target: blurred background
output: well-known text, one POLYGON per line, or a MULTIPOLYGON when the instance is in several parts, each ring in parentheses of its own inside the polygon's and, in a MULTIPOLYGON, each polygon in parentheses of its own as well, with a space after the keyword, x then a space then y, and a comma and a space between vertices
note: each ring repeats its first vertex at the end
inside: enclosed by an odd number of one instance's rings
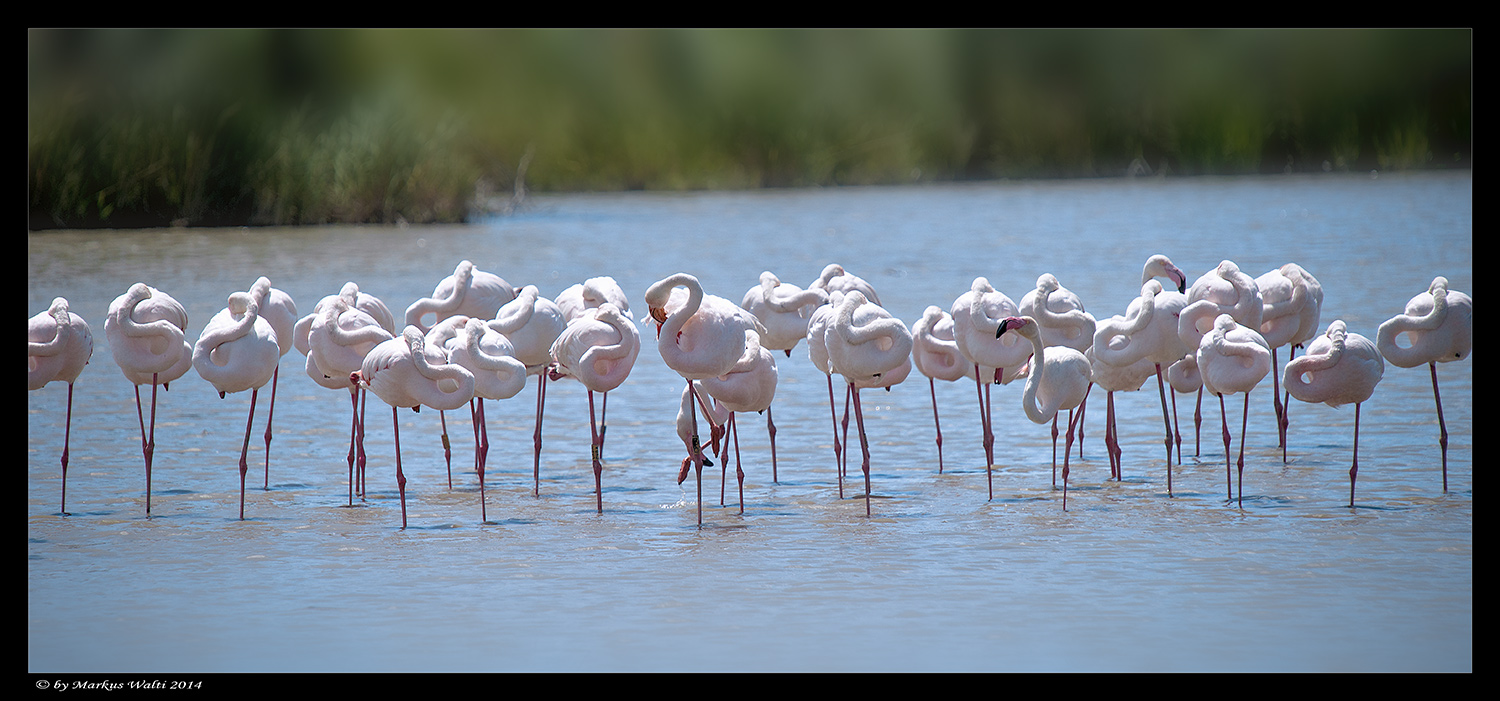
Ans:
POLYGON ((53 228, 459 222, 523 205, 525 192, 779 188, 1009 178, 1063 178, 1471 168, 1472 29, 1318 30, 588 30, 32 29, 28 33, 30 229, 53 228))

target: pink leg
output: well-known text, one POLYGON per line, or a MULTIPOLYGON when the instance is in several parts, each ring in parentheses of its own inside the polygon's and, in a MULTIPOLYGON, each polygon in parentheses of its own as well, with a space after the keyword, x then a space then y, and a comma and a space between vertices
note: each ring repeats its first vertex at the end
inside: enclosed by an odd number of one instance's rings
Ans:
POLYGON ((1164 442, 1168 472, 1170 473, 1172 462, 1173 433, 1171 424, 1169 419, 1165 386, 1161 364, 1156 362, 1155 366, 1158 383, 1164 422, 1165 436, 1164 442))
POLYGON ((1357 478, 1358 466, 1357 457, 1358 449, 1359 424, 1361 403, 1356 403, 1356 421, 1354 433, 1353 460, 1351 468, 1349 472, 1351 488, 1350 491, 1350 507, 1354 508, 1354 503, 1355 483, 1357 478))
POLYGON ((852 389, 854 385, 850 384, 853 394, 853 403, 863 457, 862 468, 865 480, 866 492, 867 517, 871 515, 871 506, 870 457, 865 429, 863 423, 861 406, 858 389, 852 389))
POLYGON ((1435 362, 1429 362, 1438 417, 1440 426, 1440 444, 1442 459, 1443 491, 1446 495, 1448 489, 1446 452, 1448 444, 1448 434, 1446 428, 1438 385, 1435 362))
POLYGON ((1201 457, 1201 425, 1202 421, 1201 414, 1201 402, 1203 393, 1203 389, 1200 387, 1197 393, 1197 397, 1194 414, 1195 436, 1195 457, 1201 457))
POLYGON ((1233 488, 1233 475, 1231 465, 1231 458, 1230 447, 1231 435, 1227 426, 1227 414, 1224 405, 1223 394, 1218 394, 1221 406, 1222 436, 1224 445, 1226 464, 1226 486, 1227 492, 1226 501, 1234 499, 1233 488))
POLYGON ((445 412, 440 410, 440 419, 442 430, 442 442, 444 450, 444 454, 447 465, 447 473, 448 489, 452 491, 451 462, 451 449, 449 435, 446 427, 445 412))
POLYGON ((352 507, 352 501, 354 493, 355 476, 354 472, 355 460, 355 450, 358 428, 358 388, 352 388, 350 393, 351 399, 351 426, 350 445, 347 460, 349 476, 349 506, 352 507))
POLYGON ((942 438, 937 403, 935 395, 935 379, 929 378, 930 391, 932 398, 933 410, 936 433, 936 442, 939 460, 939 473, 943 474, 942 442, 942 438))
POLYGON ((1177 464, 1182 464, 1182 456, 1181 451, 1182 435, 1180 431, 1180 425, 1178 421, 1178 416, 1175 395, 1176 397, 1176 391, 1170 393, 1171 399, 1173 428, 1175 436, 1175 442, 1177 458, 1177 464))
POLYGON ((702 527, 702 479, 701 474, 703 463, 703 457, 699 437, 696 431, 696 408, 697 396, 691 380, 688 380, 688 386, 691 394, 690 403, 690 418, 694 427, 691 437, 692 455, 697 481, 697 497, 698 527, 702 527))
POLYGON ((68 400, 65 423, 65 443, 61 458, 62 474, 62 480, 61 513, 67 516, 66 505, 66 486, 69 451, 72 400, 73 396, 73 383, 69 383, 68 388, 68 400))
POLYGON ((771 408, 769 405, 766 410, 767 426, 773 464, 773 483, 779 483, 777 461, 776 445, 775 443, 776 429, 772 420, 772 413, 771 408))
POLYGON ((832 385, 831 375, 827 376, 830 403, 830 412, 833 429, 833 443, 835 455, 836 468, 839 475, 839 483, 840 499, 842 499, 842 447, 839 439, 836 406, 832 385))
POLYGON ((274 411, 277 385, 279 380, 279 363, 273 374, 271 399, 268 411, 268 419, 264 436, 265 450, 265 473, 263 489, 269 489, 269 449, 272 439, 272 425, 274 418, 274 411))
POLYGON ((1106 441, 1106 450, 1110 458, 1112 477, 1119 481, 1122 475, 1120 460, 1121 452, 1119 448, 1113 397, 1114 392, 1107 392, 1106 441))
POLYGON ((252 389, 252 399, 247 420, 247 427, 239 465, 241 482, 240 493, 240 520, 244 520, 245 485, 248 468, 247 458, 248 452, 248 445, 251 434, 254 412, 259 388, 252 389))
POLYGON ((402 470, 401 457, 401 451, 399 441, 399 424, 397 412, 397 408, 392 406, 393 425, 395 438, 396 456, 396 474, 401 503, 402 517, 402 529, 404 530, 407 526, 407 514, 405 498, 405 493, 406 479, 402 470))
POLYGON ((368 389, 359 389, 360 401, 357 458, 356 464, 359 484, 358 493, 363 501, 367 493, 366 474, 365 468, 367 463, 364 447, 364 441, 366 433, 366 411, 368 403, 368 389))
POLYGON ((608 392, 602 393, 599 432, 599 437, 598 441, 600 450, 600 458, 602 461, 602 451, 604 444, 605 436, 607 429, 607 404, 608 392))
POLYGON ((1243 478, 1244 456, 1245 439, 1248 416, 1248 412, 1249 392, 1245 392, 1244 411, 1242 418, 1242 429, 1237 466, 1239 488, 1238 489, 1238 499, 1239 505, 1242 509, 1243 503, 1243 478))
POLYGON ((1285 462, 1285 434, 1283 428, 1283 408, 1280 392, 1278 366, 1278 349, 1272 348, 1271 353, 1271 374, 1273 381, 1273 403, 1278 431, 1278 438, 1283 449, 1283 462, 1285 462))
MULTIPOLYGON (((1057 414, 1054 414, 1051 430, 1052 446, 1052 486, 1055 490, 1057 480, 1056 451, 1057 443, 1057 439, 1059 435, 1057 414)), ((1067 447, 1070 451, 1071 446, 1067 447)), ((1065 460, 1067 456, 1065 453, 1065 460)))
MULTIPOLYGON (((735 415, 732 411, 729 420, 729 434, 732 434, 735 454, 738 485, 739 507, 739 512, 742 516, 744 512, 743 485, 744 473, 741 465, 738 438, 737 423, 735 419, 735 415)), ((728 435, 726 438, 726 456, 725 461, 727 464, 728 435)))
POLYGON ((602 515, 602 466, 601 457, 603 438, 603 433, 594 421, 594 412, 593 391, 589 389, 587 393, 590 411, 592 466, 596 484, 596 504, 598 513, 602 515))
POLYGON ((1071 417, 1068 425, 1065 443, 1063 475, 1064 491, 1063 506, 1065 512, 1066 510, 1067 495, 1069 472, 1070 474, 1069 460, 1076 427, 1076 423, 1071 417))
POLYGON ((483 398, 479 398, 476 419, 478 434, 476 441, 477 464, 476 469, 479 479, 481 495, 481 510, 482 522, 487 522, 487 502, 485 492, 485 469, 487 465, 487 456, 489 445, 483 398))
POLYGON ((542 426, 545 392, 546 372, 541 372, 538 377, 537 409, 534 436, 534 496, 539 496, 539 469, 540 453, 542 442, 542 426))

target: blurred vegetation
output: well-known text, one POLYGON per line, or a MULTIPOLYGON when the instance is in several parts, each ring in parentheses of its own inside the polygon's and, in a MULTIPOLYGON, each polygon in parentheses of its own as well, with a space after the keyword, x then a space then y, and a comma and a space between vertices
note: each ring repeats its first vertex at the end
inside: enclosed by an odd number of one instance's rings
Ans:
POLYGON ((29 203, 31 228, 457 221, 516 202, 527 188, 537 191, 791 187, 973 179, 1228 174, 1471 167, 1472 29, 1281 30, 100 30, 50 29, 29 31, 29 203))

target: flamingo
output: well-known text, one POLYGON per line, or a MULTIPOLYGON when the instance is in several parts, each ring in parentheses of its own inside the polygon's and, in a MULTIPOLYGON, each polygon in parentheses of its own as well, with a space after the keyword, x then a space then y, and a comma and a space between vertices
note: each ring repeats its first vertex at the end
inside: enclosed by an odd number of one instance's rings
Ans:
MULTIPOLYGON (((744 412, 769 412, 775 396, 778 372, 773 353, 761 345, 757 332, 746 330, 744 353, 729 372, 722 376, 696 381, 697 387, 713 398, 715 404, 727 413, 727 417, 715 422, 725 427, 725 439, 724 452, 721 458, 721 469, 727 471, 727 455, 731 433, 735 444, 737 475, 739 485, 740 511, 743 515, 743 485, 744 473, 740 465, 738 446, 738 431, 734 414, 744 412)), ((775 430, 768 422, 773 468, 773 482, 776 468, 775 430)), ((721 507, 723 504, 723 480, 721 480, 721 507)))
POLYGON ((1090 363, 1092 382, 1107 391, 1106 446, 1111 462, 1111 476, 1117 480, 1122 479, 1122 451, 1119 442, 1114 406, 1114 392, 1139 391, 1146 381, 1155 374, 1155 364, 1148 358, 1143 357, 1130 365, 1118 366, 1098 360, 1095 347, 1091 346, 1083 352, 1090 363))
POLYGON ((1188 299, 1180 293, 1165 290, 1156 278, 1148 278, 1141 286, 1140 296, 1129 305, 1124 316, 1116 315, 1098 324, 1093 340, 1093 354, 1101 363, 1117 368, 1127 368, 1142 360, 1151 362, 1157 378, 1165 431, 1164 445, 1166 450, 1168 493, 1172 496, 1171 457, 1173 442, 1173 427, 1168 415, 1163 366, 1169 366, 1187 354, 1188 349, 1178 332, 1179 316, 1188 299))
POLYGON ((199 375, 214 385, 222 400, 226 394, 250 390, 252 394, 239 466, 241 483, 240 494, 240 520, 244 520, 244 497, 248 447, 258 390, 273 379, 281 354, 276 334, 270 323, 259 315, 259 307, 253 295, 237 291, 229 296, 227 307, 209 320, 193 350, 192 362, 199 375))
MULTIPOLYGON (((558 295, 554 301, 563 315, 565 322, 569 324, 606 302, 613 303, 623 317, 630 319, 628 299, 624 291, 612 277, 603 276, 588 279, 583 283, 571 286, 558 295)), ((604 392, 602 396, 599 425, 599 444, 601 455, 607 428, 607 407, 608 393, 604 392)))
POLYGON ((917 370, 928 378, 933 407, 939 463, 939 473, 943 473, 942 440, 935 389, 936 379, 952 382, 967 376, 974 376, 973 366, 960 353, 955 339, 953 316, 935 305, 930 305, 924 310, 923 317, 912 326, 913 348, 912 358, 917 370))
POLYGON ((1383 374, 1384 362, 1376 344, 1360 334, 1348 332, 1344 320, 1336 320, 1330 323, 1325 333, 1312 341, 1303 357, 1291 360, 1286 365, 1284 383, 1290 396, 1309 403, 1325 403, 1334 408, 1351 403, 1355 404, 1355 420, 1353 458, 1350 472, 1350 507, 1354 507, 1354 492, 1358 469, 1357 455, 1360 405, 1371 397, 1383 374))
POLYGON ((1288 263, 1255 279, 1263 301, 1263 315, 1259 331, 1270 345, 1272 354, 1273 404, 1276 412, 1279 441, 1286 462, 1287 405, 1282 398, 1279 386, 1279 376, 1275 370, 1277 363, 1277 350, 1282 346, 1289 346, 1289 361, 1295 354, 1295 350, 1317 336, 1323 293, 1321 285, 1312 275, 1295 263, 1288 263))
POLYGON ((545 396, 546 369, 551 362, 550 349, 567 324, 561 309, 552 301, 540 296, 539 290, 533 285, 526 285, 515 299, 501 307, 487 326, 493 330, 503 334, 510 340, 515 350, 515 357, 527 367, 527 375, 538 375, 537 407, 534 435, 534 496, 539 496, 539 471, 543 412, 545 396))
MULTIPOLYGON (((1194 282, 1188 293, 1188 304, 1180 313, 1178 333, 1190 353, 1199 348, 1203 335, 1211 331, 1218 315, 1229 313, 1238 324, 1253 330, 1259 330, 1264 314, 1264 303, 1254 279, 1242 272, 1233 261, 1223 260, 1214 270, 1210 270, 1194 282)), ((1200 389, 1195 410, 1195 432, 1201 423, 1201 407, 1202 393, 1200 389)))
POLYGON ((975 368, 976 386, 978 394, 986 460, 987 479, 990 483, 990 499, 993 499, 992 474, 994 437, 988 393, 990 380, 1002 385, 1013 381, 1031 353, 1030 348, 1016 336, 997 337, 1001 320, 1019 315, 1019 308, 1009 297, 999 292, 983 277, 978 277, 972 282, 970 291, 957 298, 951 308, 956 343, 961 353, 975 368))
MULTIPOLYGON (((1076 294, 1062 286, 1057 278, 1051 273, 1044 273, 1036 280, 1036 288, 1026 293, 1018 304, 1019 315, 1036 318, 1043 344, 1049 346, 1065 346, 1081 352, 1091 347, 1096 327, 1096 319, 1085 311, 1082 301, 1076 294)), ((1080 452, 1082 458, 1083 425, 1082 416, 1086 410, 1086 403, 1078 406, 1079 418, 1078 428, 1080 452)), ((1058 431, 1055 417, 1053 424, 1054 443, 1058 431)))
POLYGON ((462 315, 486 319, 493 318, 502 306, 516 298, 516 293, 511 285, 495 274, 478 270, 470 260, 462 260, 452 275, 445 278, 436 287, 432 297, 419 299, 407 308, 405 316, 406 324, 415 326, 424 334, 431 330, 431 325, 424 323, 424 318, 430 314, 436 317, 434 324, 450 316, 462 315))
POLYGON ((390 318, 389 312, 377 299, 361 308, 354 308, 364 296, 353 282, 348 282, 340 294, 320 301, 314 313, 299 321, 297 335, 307 354, 305 366, 307 375, 319 385, 333 390, 348 390, 351 401, 351 423, 350 446, 347 458, 349 473, 349 506, 353 505, 356 464, 362 480, 366 458, 363 447, 362 390, 349 376, 361 369, 365 358, 372 349, 395 337, 382 321, 364 310, 386 311, 386 318, 390 318), (307 334, 302 336, 303 322, 307 322, 307 334))
POLYGON ((151 509, 151 471, 154 453, 154 429, 157 399, 156 385, 169 389, 169 383, 185 374, 193 366, 192 349, 183 335, 189 320, 186 311, 172 296, 141 283, 135 283, 127 292, 113 301, 105 321, 105 330, 114 360, 129 381, 135 385, 136 400, 142 435, 142 447, 146 471, 146 510, 149 517, 151 509), (138 386, 147 383, 152 385, 150 430, 148 434, 138 386))
POLYGON ((912 367, 911 355, 914 343, 913 337, 906 325, 877 304, 869 301, 862 292, 855 290, 845 295, 829 330, 824 333, 832 369, 842 375, 852 391, 853 403, 862 451, 862 470, 865 477, 867 517, 871 512, 870 455, 862 415, 860 390, 864 388, 890 388, 906 379, 912 367))
POLYGON ((269 489, 269 449, 272 438, 272 425, 274 418, 277 385, 279 384, 279 358, 294 348, 295 326, 299 320, 295 303, 291 296, 279 289, 273 288, 268 278, 261 275, 252 286, 249 293, 254 299, 259 309, 259 316, 269 323, 276 335, 279 349, 278 361, 271 380, 272 390, 264 437, 265 445, 265 474, 263 488, 269 489))
POLYGON ((831 296, 835 292, 847 293, 853 291, 859 291, 864 294, 867 300, 879 306, 879 299, 872 285, 861 277, 846 272, 840 264, 834 263, 826 266, 821 273, 818 279, 809 284, 808 289, 821 289, 831 296))
POLYGON ((480 484, 482 522, 487 522, 484 476, 489 446, 484 408, 484 399, 501 400, 515 396, 525 387, 527 375, 525 365, 514 357, 514 347, 504 335, 489 328, 483 320, 467 317, 450 317, 433 330, 462 318, 462 323, 451 337, 445 339, 444 347, 450 362, 466 369, 475 377, 474 398, 477 402, 477 411, 473 412, 476 446, 475 465, 480 484))
MULTIPOLYGON (((1202 375, 1204 388, 1220 399, 1226 462, 1226 482, 1230 482, 1230 436, 1223 395, 1227 393, 1245 393, 1245 400, 1238 465, 1239 483, 1239 503, 1242 507, 1242 491, 1244 456, 1244 440, 1248 414, 1249 393, 1271 370, 1270 346, 1252 326, 1238 324, 1232 315, 1225 313, 1216 317, 1213 330, 1203 336, 1197 351, 1197 361, 1202 375)), ((1234 499, 1233 483, 1230 483, 1228 499, 1234 499)))
MULTIPOLYGON (((813 311, 808 320, 808 355, 810 362, 826 376, 828 387, 830 412, 833 428, 833 446, 836 467, 839 477, 840 499, 842 499, 842 477, 844 470, 842 444, 839 437, 839 424, 832 382, 833 371, 829 363, 826 335, 838 308, 842 304, 843 292, 834 291, 830 296, 830 304, 820 306, 813 311)), ((846 438, 848 413, 846 400, 845 424, 846 438)))
POLYGON ((439 411, 457 409, 474 397, 475 377, 461 366, 445 363, 442 351, 427 349, 422 331, 416 325, 408 325, 399 337, 381 343, 366 355, 360 370, 351 374, 350 381, 367 388, 392 407, 393 426, 395 434, 397 483, 401 501, 403 530, 407 525, 405 494, 406 479, 402 470, 399 439, 398 407, 408 407, 417 412, 423 404, 439 411))
POLYGON ((783 350, 788 358, 799 341, 807 336, 808 321, 813 311, 828 302, 828 294, 824 289, 812 288, 804 290, 795 285, 784 283, 771 271, 763 271, 760 276, 758 285, 747 290, 740 306, 755 315, 767 329, 767 336, 759 340, 761 347, 772 350, 783 350))
POLYGON ((30 318, 28 324, 28 390, 37 390, 54 381, 66 382, 68 386, 64 447, 61 458, 63 480, 60 513, 66 515, 66 485, 69 450, 73 389, 74 384, 91 357, 94 348, 90 325, 80 316, 70 311, 66 298, 56 297, 47 311, 30 318))
MULTIPOLYGON (((1068 346, 1046 346, 1042 340, 1039 325, 1033 317, 1009 317, 1000 323, 996 332, 998 337, 1011 330, 1030 341, 1032 354, 1022 400, 1022 407, 1027 417, 1036 424, 1044 424, 1053 420, 1062 409, 1072 410, 1082 405, 1091 387, 1092 372, 1089 361, 1084 354, 1068 346)), ((1069 459, 1076 421, 1069 420, 1064 454, 1063 479, 1063 508, 1066 512, 1067 487, 1069 474, 1069 459)), ((1056 434, 1054 431, 1053 446, 1053 458, 1055 470, 1056 434)))
MULTIPOLYGON (((1178 463, 1181 464, 1181 433, 1177 423, 1176 394, 1197 394, 1202 387, 1202 378, 1197 363, 1196 349, 1194 349, 1168 367, 1166 375, 1168 385, 1173 389, 1171 396, 1173 428, 1176 435, 1176 442, 1178 454, 1178 463)), ((1201 425, 1201 406, 1195 409, 1195 457, 1201 454, 1200 436, 1197 425, 1201 425)))
POLYGON ((1468 357, 1472 347, 1472 300, 1469 295, 1448 289, 1448 280, 1440 275, 1432 281, 1427 292, 1413 297, 1406 305, 1405 312, 1382 323, 1378 329, 1376 344, 1383 357, 1397 367, 1410 368, 1426 363, 1430 368, 1440 430, 1440 447, 1442 452, 1443 488, 1447 493, 1447 462, 1446 455, 1448 439, 1438 387, 1436 363, 1458 361, 1468 357), (1409 345, 1402 347, 1397 339, 1404 334, 1409 345))
MULTIPOLYGON (((687 273, 677 273, 650 285, 644 296, 651 318, 657 322, 658 349, 665 364, 689 382, 689 392, 696 395, 691 381, 721 376, 730 372, 745 352, 744 331, 751 330, 763 335, 765 327, 752 315, 723 298, 705 294, 697 278, 687 273)), ((701 471, 703 463, 701 450, 692 450, 698 485, 698 524, 702 525, 701 471)), ((695 432, 691 441, 695 448, 700 443, 695 432)), ((696 427, 696 419, 689 422, 696 427)))
POLYGON ((596 484, 596 504, 598 512, 602 514, 602 453, 603 434, 594 422, 593 397, 595 392, 606 393, 619 387, 630 374, 640 349, 639 334, 635 327, 612 302, 605 302, 591 309, 566 327, 550 348, 552 363, 547 374, 554 380, 569 377, 579 380, 588 391, 590 413, 592 466, 596 484))

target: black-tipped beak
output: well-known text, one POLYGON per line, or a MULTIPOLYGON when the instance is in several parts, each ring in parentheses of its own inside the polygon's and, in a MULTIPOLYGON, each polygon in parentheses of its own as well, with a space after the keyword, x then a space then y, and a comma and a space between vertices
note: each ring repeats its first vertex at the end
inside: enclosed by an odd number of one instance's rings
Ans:
POLYGON ((1008 330, 1009 326, 1009 319, 1001 321, 997 329, 995 338, 999 338, 1008 330))

